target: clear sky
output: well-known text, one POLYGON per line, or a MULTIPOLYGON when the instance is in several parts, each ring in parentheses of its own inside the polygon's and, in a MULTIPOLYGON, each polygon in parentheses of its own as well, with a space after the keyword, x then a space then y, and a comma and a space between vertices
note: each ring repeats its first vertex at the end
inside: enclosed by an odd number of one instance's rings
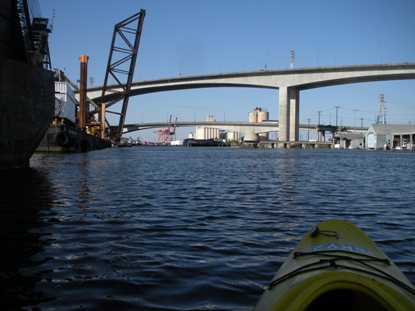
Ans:
MULTIPOLYGON (((93 86, 102 85, 106 67, 114 25, 144 8, 146 13, 134 81, 193 75, 246 71, 264 69, 284 69, 290 66, 290 50, 295 50, 295 68, 387 63, 415 62, 415 0, 205 0, 74 0, 68 1, 38 0, 43 17, 52 18, 54 10, 53 30, 49 41, 53 68, 62 68, 73 81, 79 80, 79 56, 86 53, 89 57, 88 76, 93 78, 93 86)), ((164 92, 138 96, 130 99, 126 123, 165 121, 170 114, 179 121, 204 120, 207 115, 214 115, 218 121, 247 121, 249 111, 257 105, 269 111, 271 119, 278 119, 278 90, 243 88, 211 88, 164 92)), ((415 80, 403 80, 354 84, 301 91, 300 123, 316 123, 321 110, 321 123, 335 123, 336 106, 340 106, 338 122, 344 125, 360 125, 362 117, 364 127, 374 122, 378 109, 380 93, 385 94, 387 123, 415 123, 415 80)), ((151 131, 131 133, 133 137, 139 136, 147 140, 156 140, 156 135, 151 131)), ((192 128, 180 130, 177 138, 185 138, 192 128)))

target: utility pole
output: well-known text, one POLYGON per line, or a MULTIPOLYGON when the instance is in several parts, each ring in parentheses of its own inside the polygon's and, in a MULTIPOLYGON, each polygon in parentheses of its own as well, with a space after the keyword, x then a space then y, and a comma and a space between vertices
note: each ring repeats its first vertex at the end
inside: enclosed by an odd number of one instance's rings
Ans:
POLYGON ((220 69, 219 73, 221 76, 222 72, 222 63, 223 59, 221 56, 220 61, 219 68, 220 66, 219 70, 220 69))
POLYGON ((318 123, 316 124, 320 125, 320 120, 321 112, 323 111, 318 111, 318 123))
POLYGON ((360 110, 356 109, 353 109, 352 111, 354 112, 354 126, 356 126, 356 112, 360 110))
POLYGON ((341 107, 339 106, 335 106, 336 110, 336 127, 338 127, 338 109, 341 107))
POLYGON ((267 70, 268 56, 269 55, 267 52, 266 56, 265 67, 265 72, 267 70))

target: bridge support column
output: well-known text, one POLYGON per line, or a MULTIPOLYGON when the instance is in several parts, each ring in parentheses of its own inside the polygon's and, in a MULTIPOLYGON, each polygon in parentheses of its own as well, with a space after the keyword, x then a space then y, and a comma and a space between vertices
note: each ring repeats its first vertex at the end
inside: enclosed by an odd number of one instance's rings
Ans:
POLYGON ((290 127, 289 137, 290 142, 298 142, 299 140, 299 90, 294 88, 289 88, 289 100, 290 106, 289 110, 290 122, 289 128, 290 127))
POLYGON ((295 88, 291 87, 280 87, 279 90, 279 147, 284 147, 288 143, 293 142, 297 142, 299 138, 299 90, 295 88))

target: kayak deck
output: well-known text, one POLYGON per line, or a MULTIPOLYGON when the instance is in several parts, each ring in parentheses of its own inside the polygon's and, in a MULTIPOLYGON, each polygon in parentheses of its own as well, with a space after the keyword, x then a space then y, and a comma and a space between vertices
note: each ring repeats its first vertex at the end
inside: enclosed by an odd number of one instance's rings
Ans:
POLYGON ((320 223, 306 234, 291 254, 287 260, 280 268, 265 291, 257 305, 256 310, 400 310, 415 310, 415 289, 394 263, 390 261, 384 252, 362 231, 351 223, 339 220, 328 220, 320 223))

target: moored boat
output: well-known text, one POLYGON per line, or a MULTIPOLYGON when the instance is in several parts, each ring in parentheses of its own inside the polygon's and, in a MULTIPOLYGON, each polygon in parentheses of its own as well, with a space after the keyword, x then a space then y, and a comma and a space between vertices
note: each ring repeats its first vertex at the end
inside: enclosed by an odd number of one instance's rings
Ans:
POLYGON ((328 220, 320 223, 305 235, 274 277, 258 302, 255 310, 415 310, 415 288, 399 269, 375 243, 361 230, 349 222, 338 220, 328 220))

